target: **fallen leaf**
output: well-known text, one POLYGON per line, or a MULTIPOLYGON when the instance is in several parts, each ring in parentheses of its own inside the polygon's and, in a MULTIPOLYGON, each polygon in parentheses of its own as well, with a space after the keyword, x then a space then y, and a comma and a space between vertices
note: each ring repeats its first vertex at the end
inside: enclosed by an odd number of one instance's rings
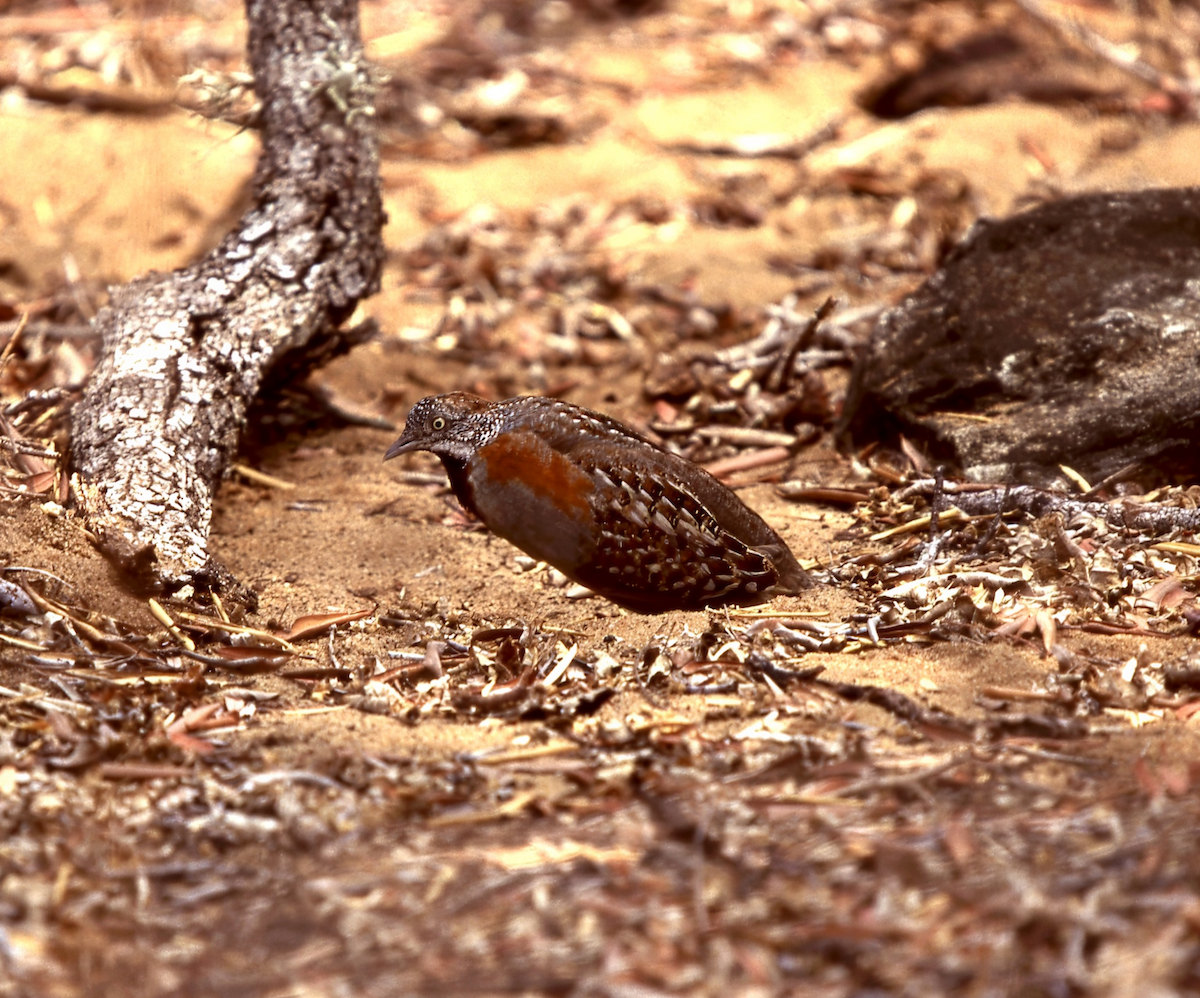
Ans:
POLYGON ((1163 765, 1158 768, 1158 774, 1167 793, 1173 796, 1181 796, 1187 793, 1190 787, 1190 775, 1187 767, 1180 765, 1163 765))
POLYGON ((1156 608, 1169 609, 1176 607, 1189 599, 1192 594, 1187 591, 1176 576, 1159 581, 1139 597, 1135 603, 1140 604, 1144 603, 1156 608))
POLYGON ((312 637, 323 636, 331 627, 356 621, 371 615, 375 609, 369 609, 360 611, 307 615, 303 616, 295 620, 290 631, 284 637, 289 641, 295 641, 312 637))
POLYGON ((38 494, 43 494, 51 490, 55 483, 56 473, 52 470, 32 474, 23 479, 23 483, 29 491, 38 494))
POLYGON ((1133 765, 1133 772, 1142 788, 1149 797, 1153 799, 1160 797, 1163 792, 1163 784, 1154 774, 1144 758, 1138 758, 1133 765))

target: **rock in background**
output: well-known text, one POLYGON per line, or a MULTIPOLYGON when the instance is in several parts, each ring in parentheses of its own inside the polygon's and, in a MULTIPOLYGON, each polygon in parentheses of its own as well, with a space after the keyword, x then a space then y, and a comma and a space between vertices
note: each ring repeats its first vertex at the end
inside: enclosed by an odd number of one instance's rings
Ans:
POLYGON ((974 479, 1045 482, 1057 476, 1063 463, 1095 482, 1133 463, 1179 461, 1200 467, 1200 451, 1193 447, 1200 421, 1200 187, 1080 196, 1046 204, 1002 221, 980 221, 939 272, 899 307, 884 314, 855 369, 841 424, 855 445, 903 434, 924 444, 937 459, 954 461, 974 479))

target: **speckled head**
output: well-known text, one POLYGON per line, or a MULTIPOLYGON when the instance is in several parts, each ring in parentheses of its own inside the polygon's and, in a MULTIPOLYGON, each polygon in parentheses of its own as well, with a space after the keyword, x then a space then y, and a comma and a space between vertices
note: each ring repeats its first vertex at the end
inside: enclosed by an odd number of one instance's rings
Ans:
POLYGON ((385 461, 407 453, 422 450, 430 451, 439 457, 464 462, 496 432, 495 421, 487 416, 492 404, 477 396, 460 392, 427 397, 417 402, 409 412, 404 432, 385 454, 385 461))

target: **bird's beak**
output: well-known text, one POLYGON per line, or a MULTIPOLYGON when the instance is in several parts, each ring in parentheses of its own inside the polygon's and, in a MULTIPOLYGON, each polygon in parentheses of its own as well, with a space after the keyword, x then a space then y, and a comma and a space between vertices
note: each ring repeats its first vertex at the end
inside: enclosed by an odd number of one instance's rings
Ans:
POLYGON ((403 454, 419 449, 415 440, 409 438, 406 432, 390 446, 385 454, 384 461, 390 460, 403 454))

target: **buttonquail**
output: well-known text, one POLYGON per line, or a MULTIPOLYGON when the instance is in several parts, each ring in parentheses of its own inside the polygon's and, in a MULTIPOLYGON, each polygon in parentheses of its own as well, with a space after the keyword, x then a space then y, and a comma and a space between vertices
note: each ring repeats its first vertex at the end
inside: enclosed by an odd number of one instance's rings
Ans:
POLYGON ((517 397, 494 403, 466 393, 453 393, 421 399, 410 411, 403 434, 387 451, 385 460, 417 450, 429 450, 441 459, 456 498, 494 533, 615 603, 643 613, 718 605, 759 603, 775 594, 793 594, 812 584, 781 537, 733 493, 700 467, 658 447, 616 420, 571 404, 545 397, 517 397))

